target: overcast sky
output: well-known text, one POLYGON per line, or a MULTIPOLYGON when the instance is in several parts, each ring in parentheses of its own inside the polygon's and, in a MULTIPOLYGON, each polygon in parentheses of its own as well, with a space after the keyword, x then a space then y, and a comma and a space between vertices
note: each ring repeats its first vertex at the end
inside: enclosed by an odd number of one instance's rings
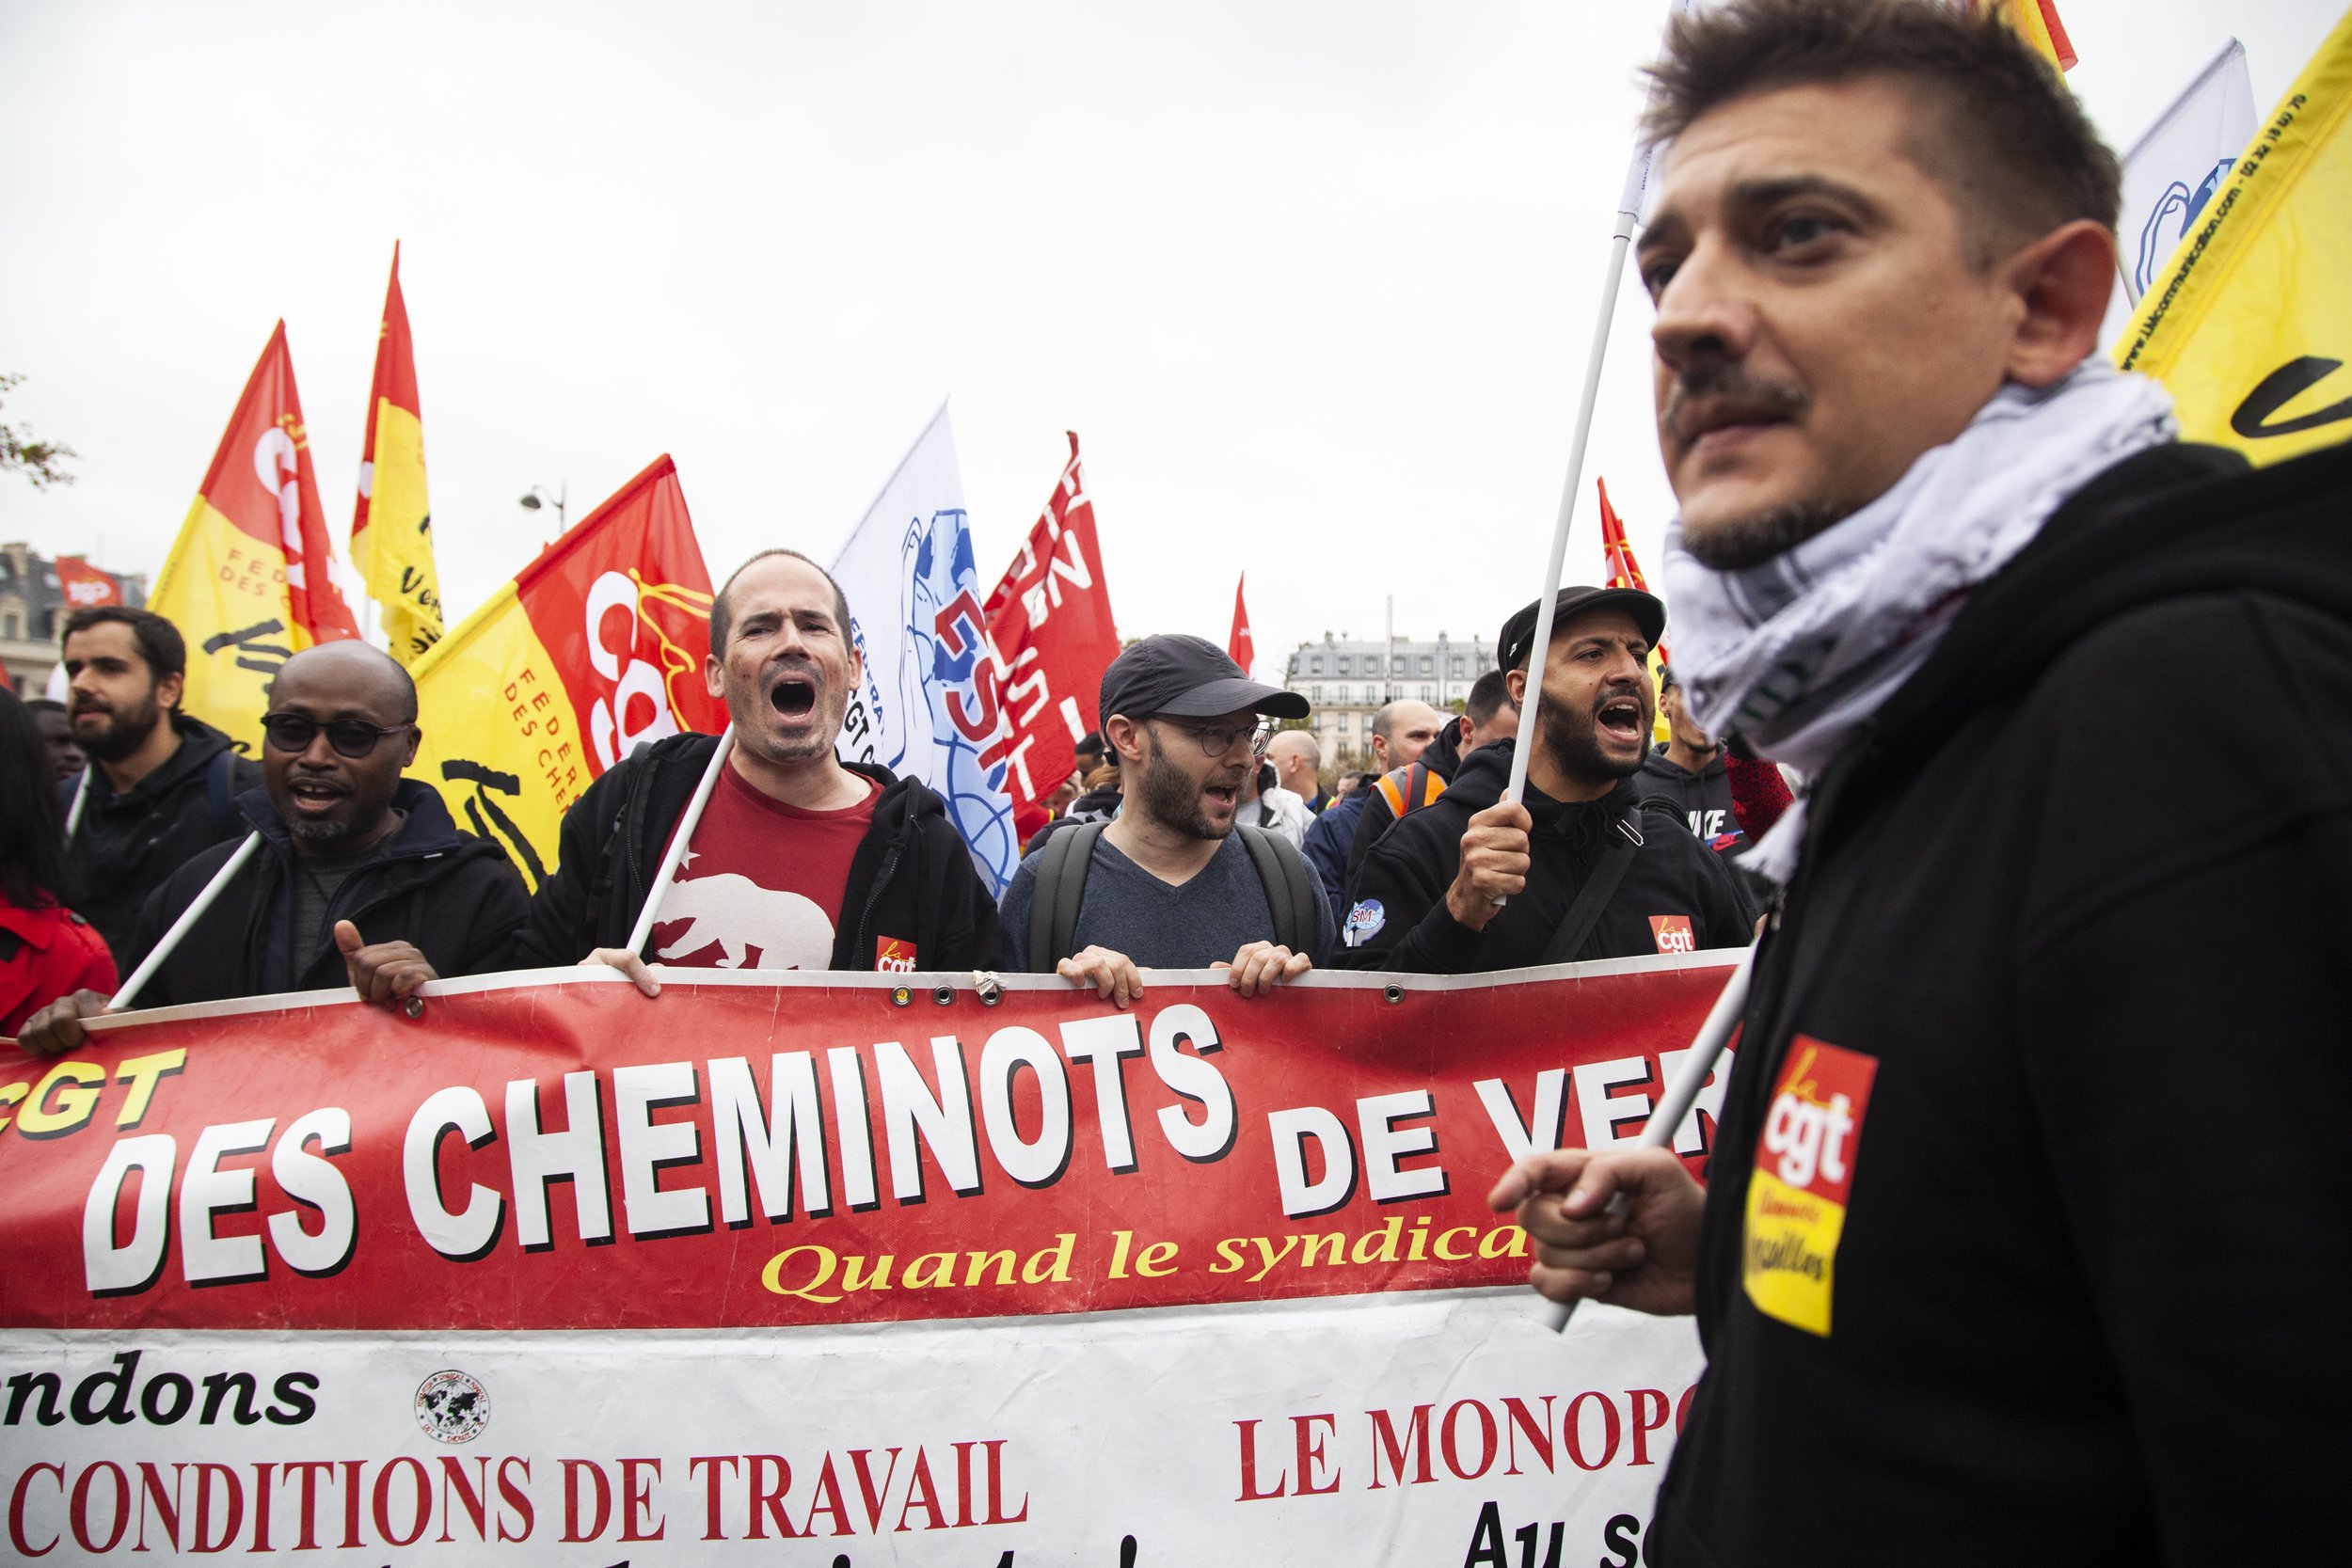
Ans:
MULTIPOLYGON (((1120 630, 1225 633, 1235 575, 1244 566, 1262 655, 1329 630, 1376 634, 1391 593, 1400 635, 1486 634, 1540 582, 1614 199, 1665 2, 620 6, 40 4, 0 2, 0 136, 13 151, 0 256, 0 368, 27 375, 0 417, 76 447, 78 484, 43 493, 0 479, 0 537, 151 574, 163 560, 274 320, 286 319, 327 516, 339 541, 350 515, 384 279, 396 237, 417 348, 436 540, 453 623, 553 536, 552 517, 516 505, 530 485, 566 486, 577 517, 661 451, 674 453, 714 579, 755 548, 784 543, 829 559, 941 397, 951 404, 986 589, 1002 570, 1081 434, 1120 630)), ((2110 142, 2125 146, 2233 31, 2248 45, 2258 110, 2266 113, 2341 11, 2334 0, 2061 0, 2082 62, 2070 81, 2110 142)), ((1645 300, 1621 297, 1569 573, 1595 581, 1600 569, 1589 476, 1603 474, 1652 573, 1670 503, 1649 421, 1645 300)))

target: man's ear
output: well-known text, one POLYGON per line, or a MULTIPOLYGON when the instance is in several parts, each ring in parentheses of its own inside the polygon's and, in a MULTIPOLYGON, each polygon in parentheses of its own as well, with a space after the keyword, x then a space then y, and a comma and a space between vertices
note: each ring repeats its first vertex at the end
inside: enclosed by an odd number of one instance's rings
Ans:
POLYGON ((2113 235, 2096 222, 2085 219, 2070 222, 2024 248, 2006 264, 2007 284, 2023 305, 2004 368, 2008 380, 2031 388, 2045 388, 2096 351, 2098 333, 2119 276, 2113 235))
POLYGON ((1522 667, 1506 673, 1505 679, 1507 692, 1515 708, 1523 708, 1528 672, 1522 667))
POLYGON ((1113 755, 1123 761, 1140 761, 1143 754, 1142 727, 1137 721, 1123 715, 1112 715, 1104 720, 1101 732, 1113 755))
POLYGON ((715 700, 723 700, 723 665, 716 651, 707 654, 705 667, 706 689, 708 695, 715 700))
POLYGON ((153 700, 160 710, 167 712, 177 710, 184 692, 184 676, 181 674, 167 674, 158 678, 153 685, 153 700))

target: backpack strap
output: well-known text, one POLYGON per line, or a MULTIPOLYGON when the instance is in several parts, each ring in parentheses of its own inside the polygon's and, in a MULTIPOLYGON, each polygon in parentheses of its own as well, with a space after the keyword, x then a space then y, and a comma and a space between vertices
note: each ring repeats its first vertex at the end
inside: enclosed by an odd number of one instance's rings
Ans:
POLYGON ((1544 966, 1566 962, 1583 946, 1644 839, 1629 813, 1616 817, 1612 825, 1610 841, 1539 959, 1544 966))
POLYGON ((1382 775, 1375 786, 1389 806, 1392 819, 1400 820, 1411 809, 1409 797, 1405 787, 1407 768, 1400 768, 1382 775))
POLYGON ((209 759, 206 769, 206 795, 215 829, 224 837, 231 835, 237 827, 231 796, 230 784, 233 763, 233 753, 225 747, 209 759))
POLYGON ((1442 774, 1422 763, 1411 765, 1417 775, 1417 787, 1411 791, 1416 808, 1433 805, 1444 792, 1450 783, 1442 774))
POLYGON ((1051 833, 1041 852, 1028 919, 1026 961, 1029 969, 1049 974, 1061 958, 1070 957, 1094 845, 1107 824, 1092 820, 1051 833))
POLYGON ((1276 943, 1297 953, 1312 954, 1317 927, 1316 909, 1319 886, 1313 873, 1296 847, 1281 835, 1245 824, 1236 826, 1263 887, 1274 922, 1276 943))

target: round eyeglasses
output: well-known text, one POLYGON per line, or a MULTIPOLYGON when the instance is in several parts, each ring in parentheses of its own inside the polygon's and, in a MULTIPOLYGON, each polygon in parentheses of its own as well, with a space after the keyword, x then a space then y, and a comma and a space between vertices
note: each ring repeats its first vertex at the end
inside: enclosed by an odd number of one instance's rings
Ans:
POLYGON ((1225 723, 1193 725, 1162 717, 1155 721, 1190 736, 1209 759, 1216 760, 1227 755, 1237 741, 1247 739, 1252 755, 1263 757, 1268 748, 1273 731, 1272 724, 1263 721, 1251 727, 1239 727, 1225 723))

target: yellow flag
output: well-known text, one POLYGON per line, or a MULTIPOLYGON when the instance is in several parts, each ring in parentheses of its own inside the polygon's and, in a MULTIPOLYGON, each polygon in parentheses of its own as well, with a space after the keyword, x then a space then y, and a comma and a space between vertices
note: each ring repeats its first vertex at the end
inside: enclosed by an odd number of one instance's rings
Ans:
POLYGON ((352 555, 371 594, 382 608, 384 629, 390 654, 404 665, 413 664, 442 637, 444 623, 432 546, 420 408, 409 327, 399 280, 397 244, 379 338, 361 470, 359 496, 351 533, 352 555))
POLYGON ((2352 354, 2352 292, 2344 274, 2352 241, 2352 15, 2347 12, 2254 139, 2166 271, 2142 297, 2140 311, 2114 351, 2119 367, 2152 375, 2172 393, 2185 437, 2233 447, 2260 465, 2274 462, 2352 437, 2352 375, 2342 369, 2352 354))

